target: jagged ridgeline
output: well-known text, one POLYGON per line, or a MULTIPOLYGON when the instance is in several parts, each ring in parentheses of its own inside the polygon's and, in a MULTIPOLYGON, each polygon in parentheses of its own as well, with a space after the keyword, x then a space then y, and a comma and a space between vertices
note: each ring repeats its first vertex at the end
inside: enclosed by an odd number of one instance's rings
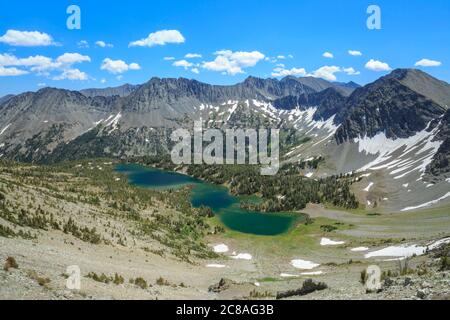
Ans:
POLYGON ((203 119, 209 127, 281 127, 287 129, 287 134, 292 136, 293 125, 286 123, 280 117, 281 110, 292 110, 295 106, 288 103, 292 98, 302 100, 302 110, 322 100, 326 100, 315 116, 316 120, 328 118, 332 114, 329 95, 341 98, 350 94, 356 85, 350 84, 330 83, 322 79, 289 77, 280 81, 272 79, 259 79, 250 77, 245 82, 232 86, 214 86, 187 79, 152 79, 148 83, 138 86, 127 85, 116 88, 83 90, 79 92, 50 88, 2 98, 0 123, 2 144, 1 153, 5 157, 22 161, 37 162, 57 161, 79 157, 106 156, 117 157, 154 154, 169 151, 168 138, 172 130, 182 127, 191 128, 194 120, 203 119), (325 90, 323 99, 318 93, 325 90), (311 102, 307 99, 311 95, 311 102))
MULTIPOLYGON (((83 158, 104 157, 123 159, 153 155, 168 155, 173 145, 170 136, 173 130, 181 128, 192 130, 194 122, 202 120, 205 128, 217 128, 223 130, 230 128, 276 128, 281 130, 280 150, 283 163, 295 163, 318 158, 325 159, 317 172, 303 171, 305 175, 324 178, 347 173, 381 170, 396 188, 408 184, 407 192, 416 183, 440 184, 438 195, 448 188, 446 183, 450 177, 448 132, 449 122, 450 85, 418 70, 410 69, 399 69, 363 87, 353 83, 338 83, 310 77, 301 78, 287 77, 281 80, 250 77, 241 83, 229 86, 212 85, 188 79, 164 79, 154 78, 142 85, 126 85, 115 88, 83 90, 79 92, 50 88, 0 99, 0 155, 4 158, 36 163, 52 163, 83 158)), ((427 200, 434 200, 430 189, 427 200)))

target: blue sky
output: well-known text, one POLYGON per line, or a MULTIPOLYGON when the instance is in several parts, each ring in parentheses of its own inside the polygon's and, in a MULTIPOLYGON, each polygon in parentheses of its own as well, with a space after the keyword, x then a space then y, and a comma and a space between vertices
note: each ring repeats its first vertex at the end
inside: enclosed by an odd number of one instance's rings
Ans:
POLYGON ((336 1, 324 0, 307 1, 295 0, 280 1, 264 0, 129 1, 43 0, 36 2, 17 0, 0 2, 0 95, 37 90, 44 86, 74 89, 115 86, 125 83, 143 83, 153 77, 184 77, 215 84, 232 84, 241 81, 250 75, 260 77, 279 77, 290 74, 298 76, 309 75, 337 81, 354 81, 361 84, 370 82, 396 68, 411 67, 423 59, 419 68, 450 83, 450 2, 446 0, 415 0, 407 1, 377 0, 373 1, 355 0, 336 1), (382 30, 369 30, 366 25, 367 9, 373 3, 381 8, 382 30), (66 25, 68 5, 77 4, 81 10, 81 30, 69 30, 66 25), (190 53, 201 55, 195 58, 185 58, 190 53), (175 60, 163 60, 170 57, 175 60))

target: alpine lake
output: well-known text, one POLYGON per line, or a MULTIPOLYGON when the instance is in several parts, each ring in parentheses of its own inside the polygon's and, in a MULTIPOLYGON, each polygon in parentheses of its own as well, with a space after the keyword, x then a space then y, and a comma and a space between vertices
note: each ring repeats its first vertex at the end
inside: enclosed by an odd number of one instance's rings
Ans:
POLYGON ((202 206, 209 207, 224 225, 227 229, 246 234, 250 234, 262 236, 273 236, 283 234, 291 230, 297 223, 302 221, 303 217, 299 214, 287 213, 269 213, 243 210, 240 206, 241 201, 258 201, 258 197, 239 197, 231 195, 227 187, 210 184, 183 174, 135 164, 121 164, 116 167, 116 171, 127 176, 130 184, 139 187, 160 190, 176 189, 191 186, 191 192, 190 199, 192 206, 197 208, 202 206))

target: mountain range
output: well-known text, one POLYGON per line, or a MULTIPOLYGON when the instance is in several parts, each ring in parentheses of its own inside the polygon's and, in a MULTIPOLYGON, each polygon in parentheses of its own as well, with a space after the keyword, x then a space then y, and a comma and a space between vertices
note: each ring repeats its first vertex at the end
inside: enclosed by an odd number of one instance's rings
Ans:
MULTIPOLYGON (((363 193, 368 206, 384 202, 387 209, 403 210, 406 202, 421 205, 433 202, 448 190, 450 175, 450 124, 450 85, 416 69, 397 69, 388 75, 362 87, 354 83, 338 83, 310 77, 298 78, 290 76, 280 80, 249 77, 244 82, 229 86, 212 85, 188 79, 166 79, 154 78, 141 85, 125 85, 113 88, 73 91, 51 88, 0 98, 0 157, 21 161, 43 163, 86 157, 106 156, 120 158, 170 152, 170 132, 179 127, 192 128, 193 121, 202 119, 207 127, 223 128, 236 127, 276 127, 285 132, 282 148, 284 161, 300 161, 320 156, 326 159, 326 165, 316 172, 305 172, 309 177, 354 172, 361 172, 375 186, 371 192, 363 193)), ((448 201, 448 196, 439 201, 448 201)))

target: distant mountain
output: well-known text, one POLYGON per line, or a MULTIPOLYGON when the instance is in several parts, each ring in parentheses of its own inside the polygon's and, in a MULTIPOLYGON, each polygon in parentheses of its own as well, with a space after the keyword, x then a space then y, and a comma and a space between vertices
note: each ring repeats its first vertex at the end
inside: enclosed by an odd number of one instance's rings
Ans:
POLYGON ((353 81, 349 81, 351 82, 332 82, 336 85, 345 88, 349 89, 353 92, 356 89, 361 88, 361 86, 355 82, 353 81))
POLYGON ((280 128, 282 161, 297 162, 322 156, 326 161, 316 176, 362 172, 377 186, 379 194, 365 193, 369 206, 382 203, 393 210, 423 204, 447 194, 450 175, 450 113, 449 109, 450 85, 418 70, 399 69, 361 88, 357 83, 338 83, 310 77, 287 77, 280 80, 249 77, 240 83, 227 86, 213 85, 183 78, 153 78, 139 86, 126 85, 114 88, 73 91, 51 88, 5 97, 0 100, 0 158, 37 163, 49 163, 83 158, 106 157, 125 159, 129 157, 168 154, 173 144, 169 137, 174 129, 185 128, 192 130, 193 121, 202 120, 205 127, 221 129, 234 128, 280 128), (395 195, 385 194, 384 188, 396 191, 395 195), (381 171, 371 176, 373 170, 381 171))
POLYGON ((445 113, 449 85, 419 71, 400 69, 362 88, 354 83, 335 83, 311 77, 300 78, 286 77, 281 80, 250 77, 241 83, 228 86, 212 85, 184 78, 152 79, 139 86, 126 85, 115 88, 83 90, 79 92, 52 88, 47 88, 10 97, 1 104, 0 131, 0 155, 28 161, 37 161, 48 158, 57 149, 58 159, 63 159, 67 154, 93 156, 124 156, 154 152, 158 149, 167 150, 168 137, 173 129, 191 125, 194 120, 203 119, 208 126, 218 127, 251 125, 258 126, 274 126, 296 132, 302 141, 311 141, 312 150, 317 150, 334 135, 338 144, 360 137, 372 137, 383 131, 388 139, 407 138, 426 128, 431 121, 438 119, 445 113))
POLYGON ((308 94, 303 94, 299 96, 287 96, 274 101, 274 107, 278 109, 287 110, 291 110, 297 108, 304 110, 313 107, 318 108, 314 115, 314 120, 326 120, 335 115, 341 112, 343 107, 345 106, 346 98, 341 92, 340 90, 333 87, 328 88, 319 92, 308 94))
MULTIPOLYGON (((88 89, 79 92, 52 88, 45 88, 36 92, 29 92, 12 97, 1 105, 0 135, 0 155, 24 161, 38 161, 47 157, 56 150, 60 150, 58 159, 65 155, 60 146, 86 143, 86 139, 80 138, 88 132, 92 138, 86 154, 95 149, 95 155, 103 154, 98 150, 108 150, 119 156, 123 151, 127 154, 153 152, 158 144, 159 135, 167 136, 167 131, 184 125, 200 118, 221 118, 223 123, 238 123, 245 124, 245 119, 239 120, 233 109, 238 103, 248 101, 247 106, 241 114, 251 114, 252 123, 267 123, 266 117, 271 117, 276 123, 280 121, 266 105, 284 97, 301 97, 302 101, 309 101, 308 96, 315 104, 325 99, 314 96, 323 90, 323 96, 331 96, 329 92, 341 97, 338 91, 327 91, 336 85, 326 81, 309 78, 296 78, 290 77, 280 80, 249 77, 244 82, 229 86, 212 85, 182 78, 176 79, 166 79, 154 78, 144 84, 138 86, 126 85, 116 88, 98 89, 88 89), (93 137, 92 130, 101 125, 104 130, 98 130, 97 136, 93 137), (262 103, 266 106, 264 110, 260 110, 262 103), (111 135, 117 136, 112 140, 111 135)), ((328 111, 317 108, 322 117, 331 116, 332 111, 328 111)), ((77 156, 84 153, 73 151, 77 156)), ((325 108, 332 108, 329 103, 325 108)), ((80 150, 77 145, 73 150, 80 150)))
MULTIPOLYGON (((136 90, 122 99, 123 111, 123 119, 129 119, 129 127, 149 125, 164 127, 173 124, 173 120, 194 114, 199 106, 222 105, 234 101, 256 100, 266 102, 273 102, 288 97, 299 98, 303 96, 302 100, 308 100, 308 96, 331 88, 335 89, 336 95, 342 96, 344 85, 340 84, 334 84, 324 80, 312 78, 303 78, 287 77, 281 80, 249 77, 244 82, 230 86, 211 85, 192 80, 182 78, 176 79, 166 79, 154 78, 142 85, 136 90)), ((329 116, 330 112, 324 112, 321 116, 329 116)), ((346 88, 347 92, 354 89, 346 88)), ((329 105, 324 107, 329 109, 329 105)))
POLYGON ((424 96, 438 104, 443 107, 447 109, 450 107, 450 84, 443 81, 437 79, 422 71, 415 69, 397 69, 391 73, 388 77, 395 79, 412 90, 424 96))
POLYGON ((7 96, 0 97, 0 105, 6 102, 12 98, 13 97, 15 96, 13 95, 5 95, 7 96))
POLYGON ((374 82, 361 88, 356 89, 348 99, 338 115, 337 120, 341 125, 336 134, 336 138, 339 143, 360 137, 372 137, 383 131, 388 138, 407 138, 426 128, 430 121, 443 115, 448 107, 443 103, 450 94, 450 86, 444 82, 438 80, 418 70, 398 69, 374 82))
POLYGON ((109 97, 116 96, 123 97, 127 96, 138 89, 140 85, 136 85, 127 84, 117 87, 113 87, 98 89, 93 88, 91 89, 85 89, 80 91, 81 93, 87 97, 97 97, 95 96, 109 97))
POLYGON ((360 87, 359 85, 353 82, 346 83, 334 82, 330 82, 320 78, 310 77, 298 77, 300 78, 290 76, 281 80, 281 82, 288 81, 297 81, 305 86, 314 90, 314 92, 319 92, 331 88, 335 89, 345 96, 349 96, 354 90, 360 87))
POLYGON ((115 107, 118 97, 101 97, 89 98, 78 92, 52 88, 45 88, 35 92, 29 92, 15 96, 5 102, 1 106, 0 129, 4 152, 8 152, 13 159, 32 160, 35 154, 47 154, 59 144, 76 138, 95 126, 99 119, 105 119, 115 107))

